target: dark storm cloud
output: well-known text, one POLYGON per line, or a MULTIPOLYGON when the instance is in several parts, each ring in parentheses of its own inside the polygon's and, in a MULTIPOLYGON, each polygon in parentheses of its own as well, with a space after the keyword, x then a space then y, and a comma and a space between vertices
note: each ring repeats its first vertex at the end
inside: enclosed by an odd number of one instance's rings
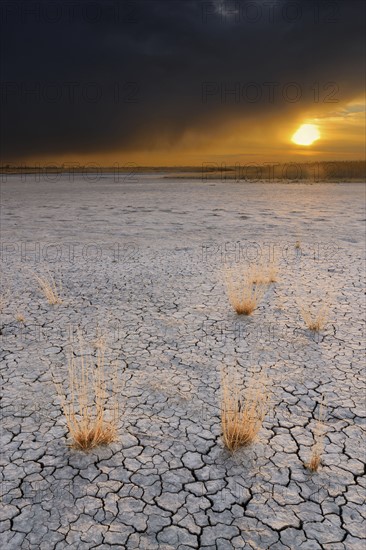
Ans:
POLYGON ((99 152, 114 150, 147 150, 178 142, 187 130, 212 132, 229 120, 297 113, 305 110, 316 102, 345 101, 361 95, 364 84, 364 2, 360 0, 326 2, 273 0, 203 1, 154 0, 127 2, 102 1, 97 2, 81 1, 16 2, 1 1, 2 45, 1 100, 2 110, 2 162, 36 155, 99 152))

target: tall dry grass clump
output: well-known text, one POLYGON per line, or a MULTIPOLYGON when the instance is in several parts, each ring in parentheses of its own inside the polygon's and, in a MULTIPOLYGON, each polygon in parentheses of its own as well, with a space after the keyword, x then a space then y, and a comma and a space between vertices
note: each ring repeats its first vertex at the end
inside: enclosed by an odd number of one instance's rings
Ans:
POLYGON ((221 372, 221 388, 222 392, 221 401, 221 424, 224 444, 228 450, 234 451, 243 446, 249 445, 255 441, 262 426, 268 407, 268 395, 263 376, 256 379, 252 377, 245 392, 243 386, 235 375, 226 371, 221 372))
POLYGON ((60 293, 62 289, 60 284, 59 286, 49 272, 46 276, 41 276, 34 273, 34 276, 40 287, 43 293, 49 304, 53 305, 62 303, 62 298, 61 300, 60 293))
POLYGON ((305 323, 309 330, 316 332, 323 330, 327 324, 328 318, 329 307, 327 303, 324 303, 315 311, 301 303, 299 306, 302 317, 305 323))
POLYGON ((314 443, 312 447, 309 462, 305 464, 306 468, 312 472, 316 472, 321 464, 321 460, 324 449, 325 418, 324 401, 324 396, 319 406, 319 411, 318 418, 315 425, 314 432, 314 443))
MULTIPOLYGON (((112 398, 107 389, 107 382, 105 374, 105 346, 97 347, 96 357, 84 354, 83 345, 79 338, 80 350, 80 355, 76 358, 71 350, 68 359, 68 393, 64 392, 60 383, 56 383, 57 392, 61 400, 62 409, 65 416, 72 447, 80 450, 87 451, 97 446, 109 444, 117 439, 118 404, 115 391, 112 398), (107 414, 107 402, 112 413, 107 414)), ((116 384, 116 369, 114 372, 111 381, 113 389, 116 384)))
POLYGON ((253 278, 255 278, 254 269, 249 267, 246 272, 240 271, 237 269, 226 268, 225 273, 225 281, 227 293, 230 303, 237 314, 251 315, 258 306, 264 295, 265 290, 265 286, 258 282, 254 282, 253 278))

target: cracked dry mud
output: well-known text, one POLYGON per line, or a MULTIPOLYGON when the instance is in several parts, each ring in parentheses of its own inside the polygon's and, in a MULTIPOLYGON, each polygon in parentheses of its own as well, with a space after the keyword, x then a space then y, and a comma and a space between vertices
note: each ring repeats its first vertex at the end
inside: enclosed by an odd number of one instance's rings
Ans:
POLYGON ((54 183, 10 176, 2 186, 2 288, 1 371, 3 388, 1 442, 1 547, 7 550, 76 548, 202 549, 364 549, 365 501, 364 452, 365 390, 363 374, 363 260, 364 187, 359 184, 248 184, 161 179, 155 176, 117 182, 110 175, 92 183, 78 177, 71 183, 66 175, 54 183), (66 381, 68 333, 79 327, 90 343, 101 329, 107 336, 108 361, 117 361, 121 380, 116 390, 120 404, 119 441, 86 454, 68 447, 66 425, 52 381, 51 367, 66 381), (233 454, 223 448, 220 431, 220 368, 226 365, 235 367, 246 382, 249 375, 266 371, 271 391, 271 407, 256 443, 233 454), (259 254, 265 260, 273 249, 280 269, 278 282, 269 287, 260 306, 250 318, 238 317, 227 304, 221 274, 224 260, 244 263, 259 254), (318 407, 323 395, 326 402, 326 423, 322 464, 315 474, 303 467, 310 455, 318 407), (329 322, 319 335, 306 330, 297 303, 316 303, 326 297, 330 301, 329 322), (31 274, 47 270, 62 281, 62 305, 49 306, 31 274), (23 313, 25 322, 15 320, 23 313), (293 247, 298 239, 302 249, 293 247))

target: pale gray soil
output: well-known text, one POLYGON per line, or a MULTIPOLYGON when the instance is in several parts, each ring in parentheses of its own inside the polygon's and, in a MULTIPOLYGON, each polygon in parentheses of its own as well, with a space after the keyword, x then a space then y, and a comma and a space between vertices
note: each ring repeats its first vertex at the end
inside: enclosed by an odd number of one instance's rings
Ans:
POLYGON ((231 183, 165 179, 145 175, 114 182, 112 174, 92 183, 77 176, 72 183, 66 173, 55 183, 11 176, 1 184, 2 300, 1 330, 2 420, 1 442, 2 498, 0 547, 7 550, 28 549, 100 548, 173 549, 364 549, 365 524, 364 429, 365 418, 364 339, 364 186, 360 184, 307 184, 231 183), (52 380, 52 369, 66 384, 68 331, 82 330, 85 339, 92 344, 99 328, 107 336, 108 362, 118 361, 119 383, 113 387, 120 403, 119 442, 86 454, 68 448, 65 421, 52 380), (231 456, 222 446, 220 422, 220 369, 224 366, 235 368, 245 385, 252 374, 266 372, 271 393, 271 405, 257 442, 231 456), (260 306, 250 318, 236 316, 227 302, 222 276, 223 262, 247 264, 257 256, 266 261, 274 255, 280 269, 278 282, 271 285, 260 306), (321 397, 324 397, 326 414, 323 461, 317 473, 311 474, 304 466, 310 456, 321 397), (328 324, 319 336, 307 330, 299 311, 299 304, 319 304, 326 299, 329 304, 328 324), (32 275, 48 273, 62 283, 62 305, 49 306, 32 275), (15 320, 18 314, 24 315, 25 323, 15 320))

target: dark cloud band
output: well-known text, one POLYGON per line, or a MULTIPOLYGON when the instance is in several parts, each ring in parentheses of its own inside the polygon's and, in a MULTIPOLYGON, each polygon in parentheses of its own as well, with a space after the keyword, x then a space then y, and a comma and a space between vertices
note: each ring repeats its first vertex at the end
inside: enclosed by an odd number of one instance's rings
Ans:
POLYGON ((116 2, 107 0, 103 2, 76 1, 44 2, 1 2, 2 46, 1 101, 2 109, 2 162, 39 155, 156 149, 168 144, 178 144, 187 131, 209 133, 230 121, 298 114, 319 103, 345 103, 361 94, 364 86, 364 2, 357 0, 338 0, 333 2, 268 0, 214 1, 185 1, 157 0, 116 2))

